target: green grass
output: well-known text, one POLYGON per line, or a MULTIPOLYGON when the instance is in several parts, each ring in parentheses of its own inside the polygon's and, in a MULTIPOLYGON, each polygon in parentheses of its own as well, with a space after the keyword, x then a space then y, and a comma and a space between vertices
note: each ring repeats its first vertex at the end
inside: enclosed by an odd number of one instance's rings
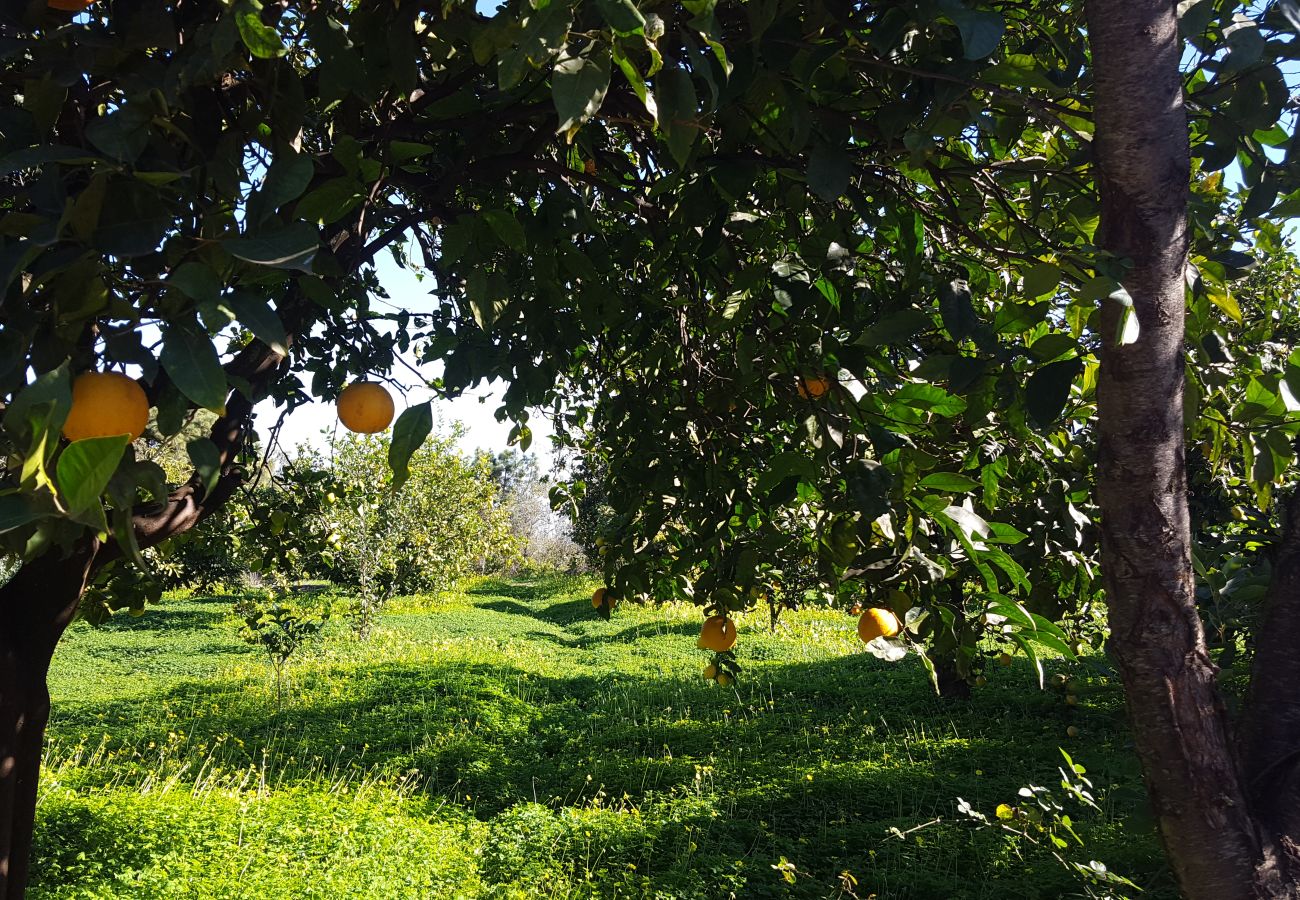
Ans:
POLYGON ((292 664, 286 704, 277 712, 267 664, 238 638, 228 598, 169 600, 142 618, 116 617, 100 630, 77 624, 59 650, 51 676, 55 705, 39 814, 33 898, 111 897, 260 898, 839 898, 842 872, 851 873, 861 898, 1052 898, 1082 894, 1082 887, 1045 852, 994 828, 976 828, 955 809, 959 796, 989 815, 1027 783, 1057 786, 1058 746, 1065 746, 1104 791, 1103 815, 1071 810, 1086 845, 1074 857, 1099 860, 1143 885, 1149 898, 1174 897, 1144 809, 1118 694, 1095 659, 1073 669, 1088 682, 1081 706, 1070 709, 1054 691, 1039 691, 1026 663, 989 671, 990 683, 966 703, 938 700, 914 658, 890 666, 861 651, 848 616, 823 610, 787 614, 774 635, 755 614, 742 623, 742 681, 727 690, 698 677, 707 655, 693 647, 700 616, 695 609, 620 606, 608 624, 592 614, 585 581, 539 580, 521 583, 485 581, 461 593, 396 603, 369 644, 356 644, 338 628, 307 658, 292 664))

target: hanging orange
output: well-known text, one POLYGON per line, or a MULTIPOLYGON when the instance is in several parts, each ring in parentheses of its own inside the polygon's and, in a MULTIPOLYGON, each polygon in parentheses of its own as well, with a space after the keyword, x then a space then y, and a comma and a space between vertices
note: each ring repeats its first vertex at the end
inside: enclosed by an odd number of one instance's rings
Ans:
POLYGON ((72 390, 72 406, 63 426, 63 435, 70 441, 126 434, 133 440, 139 438, 147 425, 149 413, 149 401, 144 391, 137 382, 124 374, 113 372, 87 372, 74 379, 72 390))
POLYGON ((395 410, 394 402, 386 388, 379 384, 367 382, 357 382, 345 388, 339 396, 337 404, 339 418, 343 425, 353 432, 365 434, 371 434, 383 431, 392 423, 395 410))
POLYGON ((592 602, 593 608, 599 608, 606 603, 611 610, 617 605, 617 598, 610 594, 607 588, 602 587, 597 589, 592 596, 592 602))
POLYGON ((697 647, 716 652, 724 652, 730 650, 735 645, 737 638, 737 629, 735 623, 727 617, 720 615, 715 615, 706 619, 697 642, 697 647))
POLYGON ((895 614, 890 610, 883 608, 871 608, 862 613, 858 625, 858 635, 865 644, 879 637, 893 637, 901 631, 901 626, 895 614))
POLYGON ((818 399, 825 395, 830 389, 830 383, 825 377, 817 376, 810 378, 800 377, 797 383, 797 388, 799 395, 802 399, 818 399))

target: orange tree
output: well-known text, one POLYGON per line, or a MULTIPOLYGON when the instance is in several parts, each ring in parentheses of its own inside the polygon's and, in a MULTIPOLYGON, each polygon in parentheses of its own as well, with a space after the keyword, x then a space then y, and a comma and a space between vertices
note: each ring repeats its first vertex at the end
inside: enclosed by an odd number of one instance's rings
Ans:
MULTIPOLYGON (((800 553, 830 590, 885 589, 954 684, 968 674, 981 628, 1002 622, 1028 648, 1061 643, 1053 622, 1095 594, 1089 453, 1103 441, 1100 493, 1115 640, 1141 751, 1174 867, 1190 896, 1234 897, 1296 883, 1280 848, 1294 837, 1283 804, 1259 805, 1227 742, 1196 612, 1182 482, 1182 295, 1187 274, 1194 327, 1209 333, 1241 317, 1227 285, 1242 267, 1241 234, 1259 215, 1288 215, 1295 176, 1269 149, 1290 144, 1278 58, 1292 56, 1293 9, 1202 0, 1184 9, 1188 74, 1169 3, 1091 0, 1091 33, 1077 4, 948 1, 851 5, 815 0, 509 3, 491 18, 465 4, 111 0, 72 13, 34 1, 0 20, 8 105, 0 111, 0 389, 5 466, 0 496, 0 542, 22 565, 0 591, 0 897, 23 895, 52 654, 91 580, 113 581, 108 606, 132 605, 141 552, 212 516, 256 465, 250 411, 262 399, 292 410, 305 396, 334 397, 349 382, 387 372, 400 351, 443 363, 437 387, 451 396, 488 378, 507 381, 503 411, 527 446, 529 407, 559 402, 560 434, 603 455, 620 509, 604 554, 615 591, 663 591, 728 609, 800 553), (194 475, 176 486, 127 446, 132 427, 61 441, 82 374, 111 369, 137 381, 164 434, 178 434, 195 408, 219 415, 208 436, 187 443, 194 475), (379 305, 378 255, 430 275, 432 308, 379 305), (1247 189, 1238 207, 1211 174, 1237 160, 1247 189), (1159 573, 1141 583, 1130 536, 1146 542, 1159 573), (1188 200, 1187 135, 1195 138, 1198 193, 1188 200), (1101 431, 1091 425, 1097 385, 1102 386, 1101 431), (1132 368, 1158 350, 1163 369, 1132 368)), ((1275 399, 1255 420, 1251 478, 1277 480, 1290 462, 1280 376, 1264 365, 1255 381, 1275 399)), ((1289 714, 1252 744, 1251 767, 1273 787, 1289 785, 1289 714)), ((398 484, 432 424, 424 404, 397 417, 391 459, 398 484)), ((1281 640, 1268 671, 1295 664, 1281 640)))

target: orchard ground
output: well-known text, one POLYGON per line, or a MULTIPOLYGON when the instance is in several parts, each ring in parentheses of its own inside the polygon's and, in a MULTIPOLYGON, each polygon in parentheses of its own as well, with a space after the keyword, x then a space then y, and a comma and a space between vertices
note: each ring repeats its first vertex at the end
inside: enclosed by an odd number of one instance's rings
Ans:
POLYGON ((741 620, 739 684, 725 689, 700 678, 709 655, 694 648, 699 610, 620 605, 609 623, 594 615, 586 580, 538 579, 520 582, 482 581, 442 596, 404 599, 391 607, 373 640, 358 645, 339 624, 311 655, 291 664, 286 703, 277 711, 268 665, 238 635, 229 597, 170 598, 140 619, 120 614, 99 630, 79 623, 64 640, 51 675, 55 705, 37 825, 32 898, 635 898, 1049 898, 1084 895, 1083 888, 1044 848, 958 813, 958 797, 990 817, 1027 783, 1058 789, 1064 746, 1103 793, 1100 814, 1065 804, 1086 846, 1068 851, 1072 860, 1097 859, 1142 885, 1148 898, 1174 897, 1145 806, 1118 691, 1099 656, 1065 669, 1082 683, 1077 707, 1038 685, 1022 656, 1009 668, 989 665, 988 681, 968 703, 937 700, 914 656, 892 665, 863 652, 852 616, 824 609, 787 613, 773 634, 762 611, 741 620))

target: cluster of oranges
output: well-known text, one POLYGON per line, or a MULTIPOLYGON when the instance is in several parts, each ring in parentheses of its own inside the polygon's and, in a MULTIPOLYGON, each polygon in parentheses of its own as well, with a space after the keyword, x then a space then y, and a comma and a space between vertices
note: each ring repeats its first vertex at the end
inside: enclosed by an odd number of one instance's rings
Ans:
MULTIPOLYGON (((145 392, 138 382, 124 374, 115 372, 86 372, 74 379, 72 390, 72 405, 63 427, 63 435, 70 441, 126 434, 133 441, 142 435, 148 422, 150 403, 145 392)), ((344 389, 338 399, 338 416, 344 426, 355 432, 369 434, 385 430, 392 422, 395 411, 393 398, 382 385, 369 382, 357 382, 344 389)))

